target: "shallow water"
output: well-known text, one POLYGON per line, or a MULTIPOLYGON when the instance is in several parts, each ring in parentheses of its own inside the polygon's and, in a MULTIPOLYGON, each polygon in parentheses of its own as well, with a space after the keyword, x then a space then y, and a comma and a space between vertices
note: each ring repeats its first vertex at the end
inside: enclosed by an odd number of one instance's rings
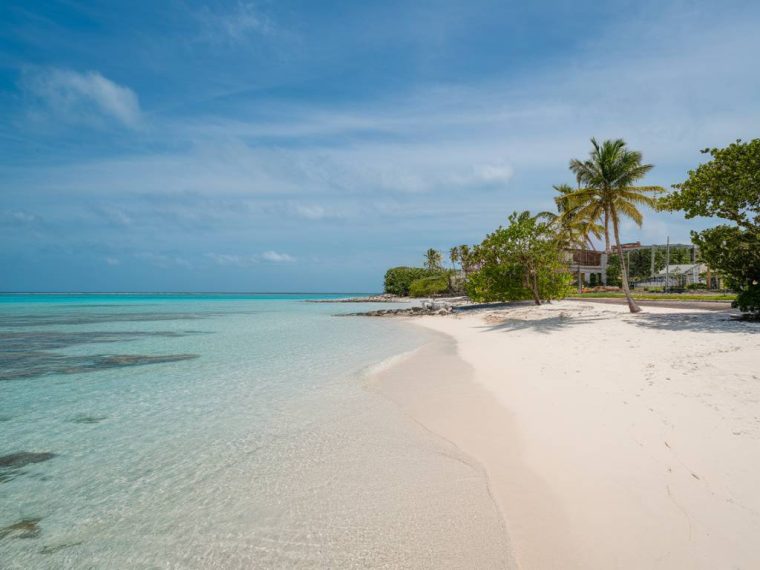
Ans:
POLYGON ((129 296, 0 296, 0 559, 2 568, 184 568, 463 567, 500 567, 505 561, 504 537, 482 473, 454 448, 424 431, 389 402, 364 389, 367 367, 427 342, 426 333, 397 321, 331 316, 360 309, 362 305, 316 304, 285 296, 129 296))

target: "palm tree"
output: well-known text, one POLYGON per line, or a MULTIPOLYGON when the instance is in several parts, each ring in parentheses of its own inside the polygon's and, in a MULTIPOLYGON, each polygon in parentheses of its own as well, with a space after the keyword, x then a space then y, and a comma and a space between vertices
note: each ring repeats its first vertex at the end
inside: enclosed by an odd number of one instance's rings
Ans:
POLYGON ((576 189, 566 184, 552 186, 560 194, 554 198, 557 209, 557 213, 545 211, 537 214, 536 218, 545 221, 556 233, 559 243, 564 249, 579 248, 586 248, 595 249, 591 236, 599 239, 603 228, 598 222, 598 217, 594 218, 585 213, 581 212, 581 205, 572 197, 576 189))
POLYGON ((442 268, 442 257, 440 252, 430 247, 425 253, 425 260, 424 264, 427 269, 432 270, 437 270, 442 268))
POLYGON ((641 179, 654 167, 650 164, 642 164, 642 156, 640 152, 629 150, 622 139, 607 140, 600 144, 592 137, 592 148, 589 159, 584 161, 572 160, 569 165, 581 187, 566 198, 578 208, 577 214, 585 218, 597 220, 603 217, 605 237, 605 252, 610 253, 609 224, 612 223, 617 251, 621 265, 621 281, 630 311, 635 313, 642 311, 631 296, 619 232, 620 218, 625 215, 641 226, 643 217, 637 206, 642 205, 656 208, 656 198, 652 195, 665 190, 658 186, 634 186, 635 182, 641 179))
POLYGON ((460 251, 459 246, 455 246, 449 249, 449 258, 451 262, 454 269, 456 269, 456 264, 461 261, 460 255, 460 251))

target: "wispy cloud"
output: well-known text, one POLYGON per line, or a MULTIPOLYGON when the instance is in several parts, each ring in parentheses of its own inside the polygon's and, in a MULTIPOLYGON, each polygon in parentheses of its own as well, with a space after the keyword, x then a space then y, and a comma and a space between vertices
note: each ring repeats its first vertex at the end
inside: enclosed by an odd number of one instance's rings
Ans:
POLYGON ((195 15, 201 26, 200 40, 214 44, 232 44, 241 43, 253 35, 262 35, 271 34, 274 30, 273 22, 254 3, 239 1, 232 10, 220 11, 214 11, 206 6, 195 15))
POLYGON ((288 254, 274 251, 266 251, 260 254, 241 255, 237 254, 217 253, 210 253, 206 256, 216 264, 221 266, 250 267, 262 262, 279 263, 291 263, 296 261, 296 258, 288 254))
POLYGON ((294 257, 288 254, 284 253, 280 253, 273 251, 266 251, 260 255, 263 260, 275 263, 290 263, 296 261, 294 257))
POLYGON ((82 73, 65 69, 51 69, 30 69, 24 73, 21 84, 26 93, 40 104, 42 111, 66 122, 92 124, 101 123, 105 120, 114 121, 126 127, 137 128, 141 121, 141 112, 138 97, 132 90, 113 81, 94 71, 82 73))

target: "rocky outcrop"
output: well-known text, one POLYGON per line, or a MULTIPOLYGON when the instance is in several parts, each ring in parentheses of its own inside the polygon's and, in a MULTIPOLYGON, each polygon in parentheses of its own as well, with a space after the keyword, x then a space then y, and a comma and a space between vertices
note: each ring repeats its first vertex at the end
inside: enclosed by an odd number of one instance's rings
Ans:
POLYGON ((451 314, 455 309, 450 303, 430 301, 424 301, 419 305, 408 308, 382 309, 356 313, 351 313, 343 316, 391 317, 398 316, 402 317, 417 316, 428 316, 433 315, 442 316, 451 314))
POLYGON ((372 295, 364 297, 355 297, 331 299, 312 299, 306 300, 306 302, 313 303, 397 303, 408 302, 411 300, 407 297, 401 297, 389 294, 382 294, 380 295, 372 295))

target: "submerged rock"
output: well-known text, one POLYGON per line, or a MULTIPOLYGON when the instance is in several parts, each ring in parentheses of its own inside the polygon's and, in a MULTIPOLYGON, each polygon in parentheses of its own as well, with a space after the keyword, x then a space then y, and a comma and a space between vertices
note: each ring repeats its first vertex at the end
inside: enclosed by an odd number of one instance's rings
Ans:
POLYGON ((77 546, 82 544, 82 540, 77 542, 69 543, 65 543, 57 545, 52 545, 46 546, 40 549, 40 554, 52 554, 61 550, 72 547, 77 546))
POLYGON ((48 452, 41 452, 39 453, 22 451, 2 456, 0 456, 0 469, 18 469, 32 463, 38 463, 46 461, 56 456, 56 454, 48 452))
POLYGON ((20 473, 22 468, 30 464, 39 463, 52 459, 56 454, 48 452, 43 452, 39 453, 22 451, 2 456, 0 456, 0 483, 6 482, 12 479, 20 473))
POLYGON ((76 416, 75 416, 69 420, 71 423, 86 424, 95 424, 107 419, 107 416, 94 416, 81 414, 76 416))
POLYGON ((38 537, 41 531, 38 525, 42 518, 28 518, 0 529, 0 539, 9 538, 14 538, 29 539, 38 537))

